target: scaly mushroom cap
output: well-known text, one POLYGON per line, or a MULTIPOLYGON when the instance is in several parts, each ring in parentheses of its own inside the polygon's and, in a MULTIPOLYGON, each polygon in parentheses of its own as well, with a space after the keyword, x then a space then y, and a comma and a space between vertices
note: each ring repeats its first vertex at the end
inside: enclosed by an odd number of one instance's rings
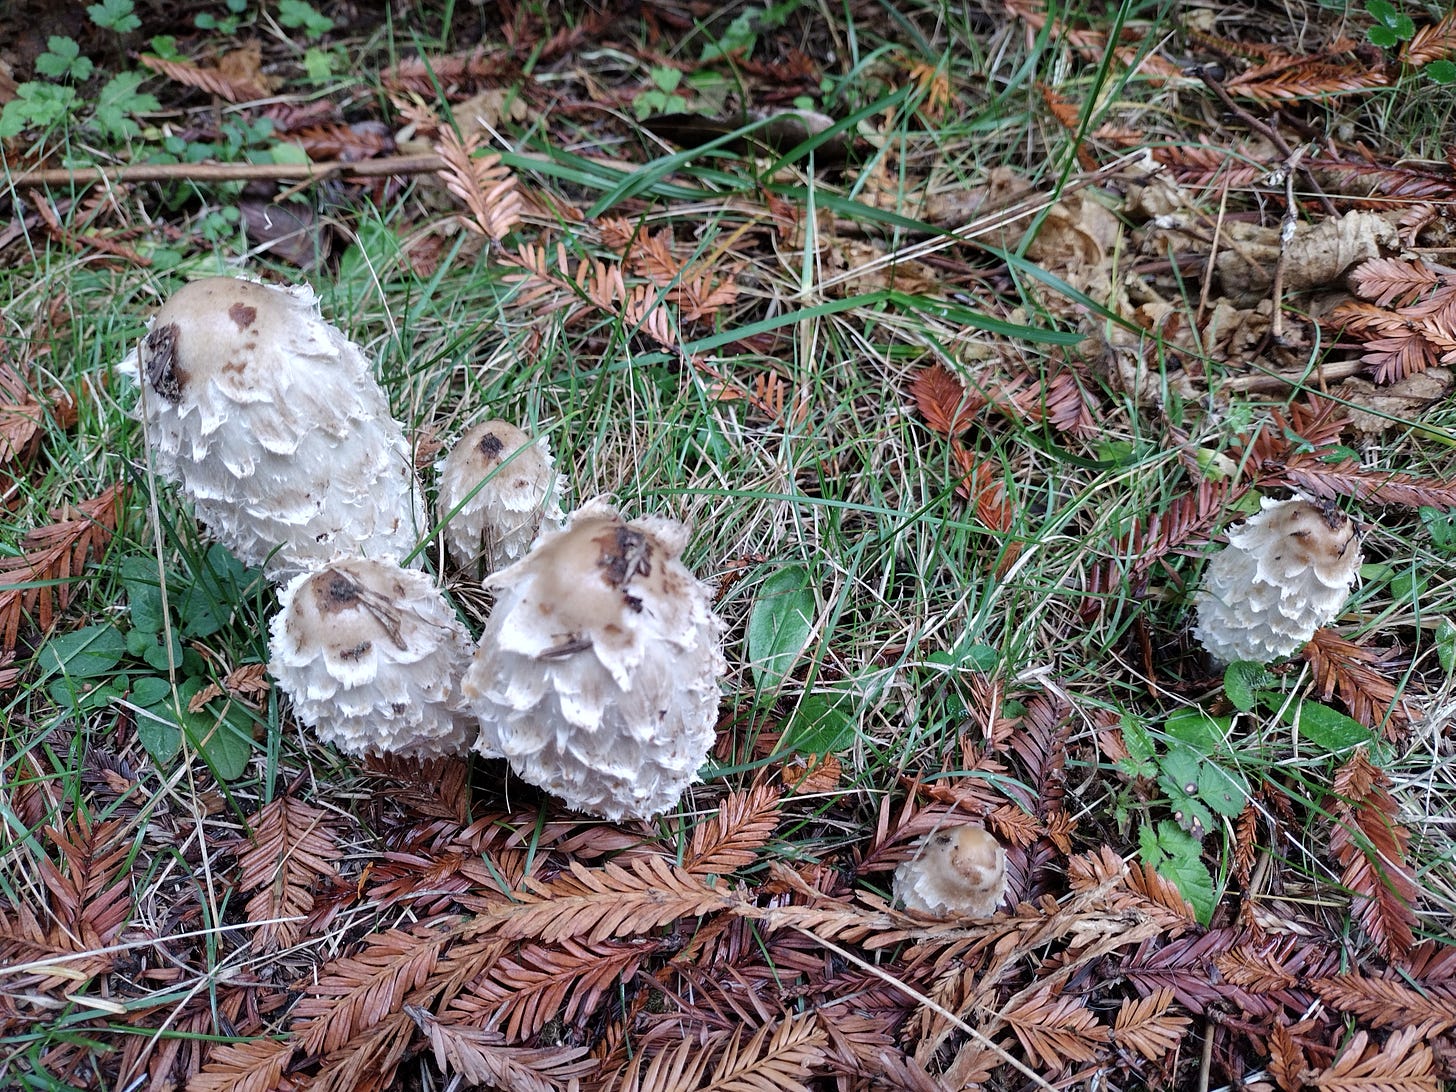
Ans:
POLYGON ((283 288, 221 276, 192 282, 171 296, 155 316, 136 353, 122 367, 135 367, 148 388, 141 403, 158 472, 180 484, 208 531, 249 566, 266 563, 273 579, 343 556, 406 556, 426 525, 409 447, 362 352, 340 332, 321 318, 310 287, 283 288))
POLYGON ((1000 843, 982 827, 961 826, 928 834, 918 843, 912 856, 896 868, 893 884, 894 897, 911 910, 946 917, 987 917, 994 913, 1004 899, 1006 890, 1006 853, 1000 843))
POLYGON ((686 541, 686 529, 670 520, 625 521, 609 506, 594 501, 572 515, 566 531, 546 531, 525 558, 485 581, 498 596, 461 689, 481 725, 476 751, 505 758, 522 778, 564 799, 571 808, 612 819, 650 817, 675 806, 702 764, 715 737, 720 675, 727 669, 721 651, 722 623, 711 610, 709 591, 677 559, 686 541))
POLYGON ((469 635, 431 580, 420 572, 401 568, 391 560, 344 559, 296 577, 280 592, 280 609, 271 623, 269 668, 304 723, 313 728, 320 739, 354 755, 388 752, 426 757, 465 754, 474 730, 463 710, 456 686, 472 650, 469 635))
POLYGON ((1193 633, 1215 659, 1226 664, 1239 660, 1265 663, 1296 653, 1310 640, 1317 629, 1337 617, 1356 579, 1362 559, 1356 529, 1347 515, 1302 496, 1283 501, 1262 498, 1260 512, 1229 531, 1229 545, 1210 559, 1202 586, 1196 594, 1197 621, 1193 633))
POLYGON ((558 504, 565 482, 556 474, 545 438, 532 443, 522 430, 506 422, 493 419, 470 428, 451 449, 440 469, 438 508, 447 547, 457 566, 483 574, 499 569, 525 554, 545 521, 558 526, 563 518, 558 504))

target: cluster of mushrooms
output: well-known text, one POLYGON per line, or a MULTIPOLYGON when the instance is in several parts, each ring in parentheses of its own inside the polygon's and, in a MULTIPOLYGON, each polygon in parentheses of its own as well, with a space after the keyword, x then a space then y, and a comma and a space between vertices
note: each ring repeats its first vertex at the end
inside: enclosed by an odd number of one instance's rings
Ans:
MULTIPOLYGON (((126 364, 143 386, 140 409, 155 472, 179 485, 212 536, 279 586, 279 609, 270 626, 270 670, 299 718, 322 739, 351 754, 390 753, 427 757, 475 752, 505 759, 517 774, 581 811, 610 819, 649 818, 676 806, 715 739, 724 625, 711 609, 709 589, 680 562, 687 528, 661 517, 628 521, 600 500, 563 517, 558 501, 565 487, 546 446, 505 421, 485 421, 464 432, 436 469, 437 519, 451 562, 494 592, 494 603, 476 643, 421 562, 417 545, 430 526, 409 443, 361 349, 321 317, 312 289, 221 277, 192 282, 166 301, 126 364)), ((1210 564, 1197 633, 1218 658, 1265 660, 1292 652, 1337 611, 1360 564, 1348 520, 1301 498, 1274 503, 1230 534, 1231 546, 1210 564)), ((1006 897, 1005 847, 978 824, 939 829, 921 839, 894 875, 894 896, 912 911, 943 916, 989 917, 1006 897)))
POLYGON ((416 545, 430 528, 409 444, 362 350, 320 316, 312 290, 223 277, 192 282, 165 301, 128 364, 142 383, 140 411, 156 474, 178 483, 209 533, 248 565, 260 566, 281 590, 270 632, 270 671, 304 723, 345 752, 438 756, 476 752, 506 759, 517 774, 579 810, 610 819, 648 818, 675 806, 702 764, 715 737, 723 625, 711 609, 709 591, 678 559, 688 539, 685 527, 666 519, 627 520, 598 500, 563 518, 558 503, 563 486, 545 446, 506 422, 486 421, 465 432, 438 468, 438 514, 452 563, 483 578, 496 600, 476 644, 433 578, 421 570, 416 545))

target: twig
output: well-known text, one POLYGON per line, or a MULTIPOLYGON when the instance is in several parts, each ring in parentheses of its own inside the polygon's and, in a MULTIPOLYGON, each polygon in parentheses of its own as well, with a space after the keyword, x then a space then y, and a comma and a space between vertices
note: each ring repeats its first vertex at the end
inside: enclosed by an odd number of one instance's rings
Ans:
MULTIPOLYGON (((1220 81, 1214 78, 1204 66, 1196 66, 1192 73, 1214 92, 1224 106, 1253 130, 1268 139, 1288 164, 1293 160, 1294 152, 1276 128, 1260 120, 1247 110, 1238 105, 1220 81)), ((1310 169, 1300 166, 1300 171, 1328 214, 1332 216, 1337 213, 1333 203, 1325 193, 1310 169)))
POLYGON ((372 177, 429 173, 442 169, 445 164, 441 158, 432 153, 385 157, 354 162, 328 161, 293 164, 204 163, 200 164, 131 164, 114 167, 50 168, 10 176, 11 185, 24 188, 62 185, 83 186, 102 182, 117 184, 174 181, 216 182, 246 180, 318 180, 330 177, 372 177))

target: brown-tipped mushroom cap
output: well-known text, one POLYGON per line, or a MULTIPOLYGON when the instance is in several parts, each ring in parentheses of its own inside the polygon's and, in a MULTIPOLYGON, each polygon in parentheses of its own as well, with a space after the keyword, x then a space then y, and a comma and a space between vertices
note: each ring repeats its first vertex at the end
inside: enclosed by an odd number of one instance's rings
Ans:
POLYGON ((555 471, 544 437, 533 443, 521 429, 505 421, 490 420, 470 428, 453 447, 440 466, 438 513, 444 525, 445 542, 456 565, 481 575, 499 569, 525 554, 544 522, 559 526, 562 517, 559 504, 564 482, 555 471))
POLYGON ((281 288, 234 278, 207 278, 182 287, 161 307, 136 352, 137 369, 145 387, 142 409, 157 469, 164 477, 177 481, 212 534, 250 566, 266 562, 274 578, 342 556, 405 556, 413 547, 425 523, 409 448, 363 353, 340 332, 321 318, 309 287, 281 288))
POLYGON ((269 667, 303 722, 314 728, 319 738, 353 754, 389 752, 426 757, 466 752, 473 731, 461 707, 457 684, 470 654, 469 636, 429 577, 386 560, 352 559, 336 561, 313 573, 300 574, 280 592, 280 610, 272 622, 269 667))
POLYGON ((476 750, 506 758, 521 777, 563 798, 573 808, 610 818, 649 817, 674 806, 695 776, 713 742, 719 696, 717 678, 726 670, 721 651, 722 622, 710 610, 708 590, 676 559, 684 537, 677 524, 625 521, 607 505, 593 502, 572 516, 566 531, 547 531, 525 558, 487 580, 499 595, 461 689, 482 724, 476 750))
POLYGON ((912 856, 896 868, 893 887, 894 896, 910 910, 946 917, 989 917, 1006 897, 1006 854, 1000 843, 982 827, 966 825, 927 834, 917 845, 912 856))
POLYGON ((1336 618, 1357 578, 1362 560, 1357 530, 1347 515, 1302 496, 1282 501, 1263 498, 1260 512, 1229 531, 1229 545, 1211 558, 1195 600, 1198 618, 1193 632, 1213 658, 1225 664, 1240 660, 1264 663, 1296 653, 1311 639, 1317 629, 1336 618))

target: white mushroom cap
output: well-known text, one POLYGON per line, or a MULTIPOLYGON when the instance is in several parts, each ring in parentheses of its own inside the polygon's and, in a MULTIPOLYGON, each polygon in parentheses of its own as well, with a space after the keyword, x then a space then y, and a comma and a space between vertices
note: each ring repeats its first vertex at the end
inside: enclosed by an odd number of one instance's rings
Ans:
POLYGON ((324 741, 354 755, 388 752, 426 757, 465 754, 474 730, 461 706, 457 685, 471 651, 470 637, 430 578, 418 571, 403 569, 391 560, 344 559, 296 577, 280 592, 280 610, 271 623, 269 669, 292 700, 297 714, 324 741))
POLYGON ((559 527, 562 517, 559 502, 565 480, 555 472, 545 437, 533 443, 522 430, 505 421, 489 420, 470 428, 451 449, 440 468, 438 509, 448 550, 458 567, 484 573, 499 569, 525 554, 545 521, 559 527))
POLYGON ((593 501, 572 515, 566 531, 545 531, 535 547, 520 561, 485 581, 499 595, 461 689, 481 724, 476 750, 505 758, 522 778, 564 799, 573 808, 612 819, 649 817, 675 806, 701 766, 714 739, 719 697, 717 678, 727 669, 721 651, 722 623, 711 610, 709 591, 677 559, 688 537, 684 526, 661 518, 626 522, 605 503, 593 501))
POLYGON ((898 865, 894 875, 893 894, 907 909, 944 917, 989 917, 1001 904, 1006 894, 1006 856, 1004 848, 992 835, 979 826, 965 825, 928 834, 917 843, 913 856, 898 865))
POLYGON ((1357 532, 1349 516, 1301 496, 1283 501, 1262 498, 1260 512, 1229 531, 1229 545, 1212 557, 1196 597, 1197 617, 1194 634, 1213 657, 1224 664, 1240 660, 1264 663, 1296 653, 1313 637, 1315 630, 1336 619, 1358 575, 1362 559, 1357 532))
POLYGON ((135 367, 146 386, 141 404, 158 472, 181 485, 208 531, 248 565, 266 564, 274 578, 342 556, 406 556, 426 526, 410 450, 362 351, 320 316, 310 287, 285 288, 220 276, 193 282, 172 295, 158 312, 134 356, 122 368, 135 367))

